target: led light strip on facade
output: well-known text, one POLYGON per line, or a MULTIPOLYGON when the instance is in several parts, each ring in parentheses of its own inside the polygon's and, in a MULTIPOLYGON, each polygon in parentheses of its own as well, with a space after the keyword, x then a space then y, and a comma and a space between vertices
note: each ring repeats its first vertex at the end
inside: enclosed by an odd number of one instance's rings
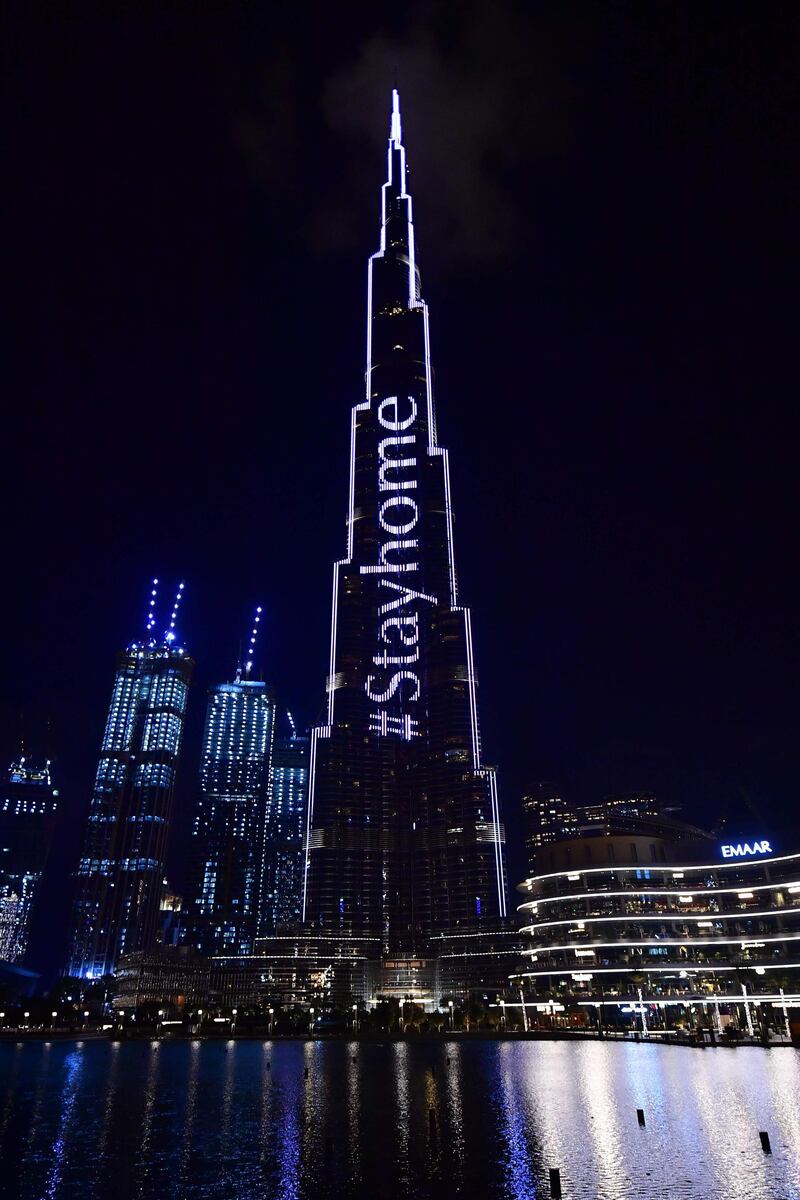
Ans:
POLYGON ((532 876, 523 882, 531 890, 533 884, 543 880, 562 878, 573 879, 581 876, 603 874, 619 874, 647 870, 654 871, 659 874, 676 873, 681 876, 688 873, 704 871, 715 871, 746 868, 751 866, 760 867, 770 866, 779 863, 800 859, 800 853, 766 858, 739 859, 720 861, 714 863, 697 865, 677 864, 654 864, 620 865, 609 864, 604 866, 573 869, 532 876))

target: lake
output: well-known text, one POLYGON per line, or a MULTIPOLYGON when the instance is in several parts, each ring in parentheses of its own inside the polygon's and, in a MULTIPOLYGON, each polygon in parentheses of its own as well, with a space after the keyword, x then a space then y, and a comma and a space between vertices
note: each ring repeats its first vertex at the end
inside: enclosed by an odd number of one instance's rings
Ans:
POLYGON ((796 1200, 800 1195, 800 1053, 788 1048, 693 1049, 658 1045, 520 1041, 353 1043, 343 1041, 0 1042, 0 1196, 34 1200, 62 1197, 171 1200, 262 1197, 271 1200, 479 1196, 484 1200, 550 1197, 549 1169, 559 1167, 564 1200, 701 1197, 705 1200, 796 1200), (769 1132, 773 1153, 762 1153, 760 1130, 769 1132), (645 1110, 645 1128, 637 1124, 637 1107, 645 1110))

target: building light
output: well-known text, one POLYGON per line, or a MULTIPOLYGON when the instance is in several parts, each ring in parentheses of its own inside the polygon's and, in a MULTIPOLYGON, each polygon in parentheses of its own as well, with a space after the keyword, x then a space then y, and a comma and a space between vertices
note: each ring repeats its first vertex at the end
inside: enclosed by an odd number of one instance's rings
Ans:
POLYGON ((571 882, 579 881, 580 877, 580 873, 572 873, 567 875, 567 880, 571 882))
POLYGON ((790 894, 796 894, 800 893, 800 884, 795 884, 790 886, 787 889, 790 894))
POLYGON ((679 895, 678 899, 680 903, 691 903, 694 898, 690 895, 679 895))
POLYGON ((743 900, 752 899, 753 897, 753 891, 743 891, 738 893, 738 898, 743 900))
POLYGON ((709 927, 713 927, 713 922, 705 920, 706 921, 698 921, 697 924, 698 928, 709 927))
POLYGON ((596 952, 592 949, 575 949, 575 953, 576 957, 594 957, 596 952))

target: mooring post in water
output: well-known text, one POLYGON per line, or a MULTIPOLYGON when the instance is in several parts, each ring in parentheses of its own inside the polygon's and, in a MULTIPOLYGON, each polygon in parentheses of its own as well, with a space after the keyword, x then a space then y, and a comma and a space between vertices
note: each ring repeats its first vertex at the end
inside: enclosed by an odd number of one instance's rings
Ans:
POLYGON ((556 1168, 550 1168, 549 1172, 550 1186, 550 1193, 553 1200, 561 1200, 562 1194, 560 1175, 560 1169, 556 1168))
POLYGON ((645 1116, 644 1111, 641 1107, 636 1109, 638 1123, 640 1127, 645 1127, 645 1116))
POLYGON ((759 1135, 762 1149, 765 1154, 771 1154, 771 1147, 769 1135, 767 1131, 761 1131, 759 1135))

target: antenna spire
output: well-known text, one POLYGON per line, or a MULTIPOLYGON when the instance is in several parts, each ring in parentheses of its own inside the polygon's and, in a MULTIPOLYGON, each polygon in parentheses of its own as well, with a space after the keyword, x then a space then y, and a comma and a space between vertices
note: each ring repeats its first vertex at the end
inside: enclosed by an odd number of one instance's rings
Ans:
POLYGON ((253 665, 253 660, 258 631, 261 618, 262 606, 258 605, 256 609, 253 626, 250 637, 246 654, 245 668, 245 673, 248 677, 253 665))
POLYGON ((155 623, 155 610, 157 599, 157 592, 159 580, 154 577, 151 582, 151 588, 149 602, 146 615, 146 633, 151 636, 155 623))
POLYGON ((402 130, 400 110, 399 94, 396 86, 392 92, 392 110, 390 130, 390 139, 399 144, 402 140, 402 130))
POLYGON ((168 628, 165 632, 165 642, 171 643, 176 639, 175 628, 176 622, 180 604, 186 584, 182 581, 178 586, 168 628))

